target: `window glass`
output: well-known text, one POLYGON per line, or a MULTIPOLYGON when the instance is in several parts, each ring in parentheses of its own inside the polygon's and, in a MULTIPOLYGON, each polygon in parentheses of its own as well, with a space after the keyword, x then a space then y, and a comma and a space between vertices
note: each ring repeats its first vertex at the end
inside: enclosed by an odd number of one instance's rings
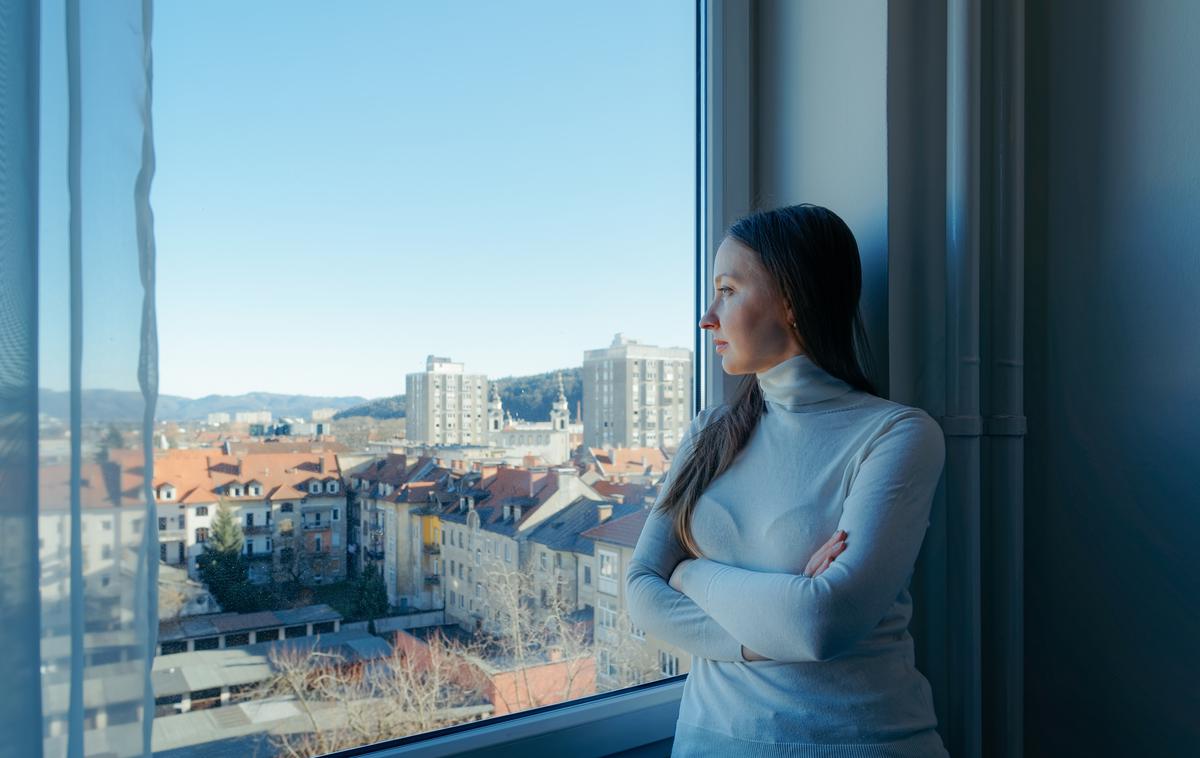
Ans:
POLYGON ((619 524, 658 492, 666 465, 647 469, 629 450, 651 437, 671 456, 692 414, 695 248, 695 0, 653 2, 392 3, 366 0, 337 6, 261 0, 252 7, 220 1, 162 4, 155 12, 155 180, 160 394, 187 400, 158 404, 154 486, 172 483, 175 502, 159 505, 160 559, 179 570, 180 599, 160 591, 162 668, 187 667, 189 654, 239 648, 217 678, 254 670, 256 679, 210 697, 161 701, 154 734, 188 735, 170 746, 202 753, 218 734, 190 728, 199 710, 268 703, 238 729, 239 745, 258 755, 317 755, 675 675, 686 656, 630 626, 618 585, 636 534, 619 524), (487 658, 493 681, 470 687, 450 676, 456 661, 487 658), (222 612, 223 637, 187 638, 186 616, 222 612), (396 648, 432 651, 426 671, 403 670, 396 648), (536 670, 536 691, 513 694, 502 683, 536 670), (673 395, 655 390, 660 362, 673 367, 673 395), (645 393, 628 380, 645 363, 645 393), (181 505, 203 521, 175 521, 181 505), (321 636, 320 649, 290 643, 321 636), (379 697, 384 707, 349 709, 379 697), (321 713, 312 727, 295 714, 321 713), (633 421, 652 417, 653 435, 633 421), (403 704, 429 703, 419 716, 403 704))

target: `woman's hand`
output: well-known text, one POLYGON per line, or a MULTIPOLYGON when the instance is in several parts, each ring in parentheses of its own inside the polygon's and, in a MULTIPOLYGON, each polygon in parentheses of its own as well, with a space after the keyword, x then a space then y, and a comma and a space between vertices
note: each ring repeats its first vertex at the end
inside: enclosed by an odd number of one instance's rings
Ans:
POLYGON ((843 530, 837 530, 830 539, 815 552, 806 565, 803 575, 809 577, 816 577, 830 566, 837 555, 844 551, 846 547, 845 541, 847 533, 843 530))
POLYGON ((678 592, 683 592, 681 581, 682 581, 682 572, 685 566, 696 559, 684 559, 677 564, 673 570, 669 581, 669 585, 678 592))

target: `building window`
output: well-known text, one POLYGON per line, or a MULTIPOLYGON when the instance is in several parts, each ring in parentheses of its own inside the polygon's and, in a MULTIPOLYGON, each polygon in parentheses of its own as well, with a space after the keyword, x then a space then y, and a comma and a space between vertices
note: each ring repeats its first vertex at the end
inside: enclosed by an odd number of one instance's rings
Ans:
POLYGON ((167 523, 168 519, 165 517, 159 517, 158 520, 158 527, 159 531, 164 531, 168 528, 167 523))
POLYGON ((207 542, 209 532, 208 528, 201 527, 195 530, 195 543, 202 544, 207 542))
POLYGON ((617 595, 617 583, 616 581, 618 556, 612 552, 604 550, 597 550, 599 562, 599 572, 598 589, 601 591, 611 595, 617 595))
POLYGON ((591 567, 585 565, 583 574, 584 578, 583 580, 585 585, 591 585, 592 580, 591 573, 591 567))
POLYGON ((548 568, 548 555, 544 552, 539 552, 539 566, 542 571, 546 571, 548 568))
POLYGON ((606 629, 615 629, 616 625, 616 611, 606 601, 601 601, 596 607, 596 613, 597 625, 606 629))
POLYGON ((289 513, 293 512, 293 504, 289 502, 285 502, 287 503, 283 503, 280 510, 284 513, 289 513))
POLYGON ((208 507, 202 505, 195 508, 195 516, 208 516, 208 507))
POLYGON ((340 508, 332 508, 332 521, 336 521, 340 520, 340 508))
POLYGON ((505 562, 511 563, 510 544, 506 542, 504 545, 504 558, 505 562))

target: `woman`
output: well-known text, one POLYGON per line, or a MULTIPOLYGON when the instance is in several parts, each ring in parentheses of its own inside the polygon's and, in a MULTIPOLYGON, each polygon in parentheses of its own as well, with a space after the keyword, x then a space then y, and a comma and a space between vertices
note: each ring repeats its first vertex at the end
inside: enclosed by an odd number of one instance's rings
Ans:
POLYGON ((922 757, 947 755, 937 731, 930 684, 914 667, 909 583, 945 458, 941 428, 923 411, 878 398, 855 354, 856 337, 865 356, 865 338, 858 313, 862 271, 855 239, 845 223, 829 209, 804 204, 752 215, 734 224, 715 258, 715 298, 698 326, 711 332, 726 373, 746 376, 730 403, 700 412, 681 440, 677 459, 640 536, 625 582, 631 620, 650 634, 693 654, 676 727, 673 756, 787 756, 922 757))

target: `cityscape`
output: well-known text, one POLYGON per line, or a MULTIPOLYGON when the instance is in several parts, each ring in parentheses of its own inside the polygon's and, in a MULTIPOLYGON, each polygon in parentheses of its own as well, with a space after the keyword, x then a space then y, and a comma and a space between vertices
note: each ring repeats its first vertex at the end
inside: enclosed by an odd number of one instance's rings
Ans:
MULTIPOLYGON (((134 571, 150 492, 158 550, 158 631, 152 678, 155 698, 153 740, 155 755, 272 754, 315 755, 546 705, 687 672, 689 655, 630 624, 622 581, 640 532, 692 415, 692 352, 686 348, 651 346, 617 333, 609 346, 584 350, 581 366, 538 378, 540 385, 492 380, 445 356, 431 355, 404 379, 404 398, 282 417, 261 408, 207 412, 202 419, 156 419, 149 482, 138 427, 114 422, 85 430, 81 483, 83 570, 88 607, 87 676, 96 680, 85 704, 85 731, 141 729, 142 702, 122 695, 121 677, 141 676, 124 661, 129 633, 118 616, 130 605, 120 573, 134 571)), ((40 538, 48 744, 65 738, 66 682, 55 679, 68 669, 70 468, 55 457, 64 449, 61 428, 47 417, 43 421, 40 538)))

